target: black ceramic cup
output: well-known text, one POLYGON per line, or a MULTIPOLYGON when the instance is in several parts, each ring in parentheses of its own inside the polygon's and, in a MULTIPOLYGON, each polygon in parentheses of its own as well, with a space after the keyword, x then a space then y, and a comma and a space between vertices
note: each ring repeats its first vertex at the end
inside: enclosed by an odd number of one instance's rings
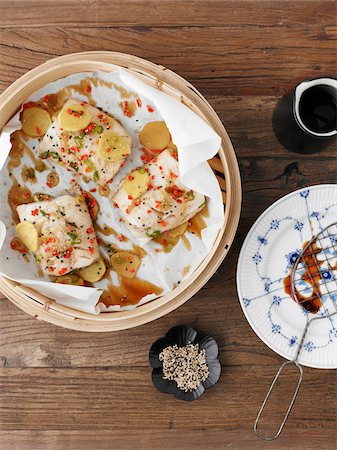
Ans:
POLYGON ((332 78, 317 78, 319 79, 307 80, 302 82, 284 96, 278 103, 274 111, 273 118, 273 126, 274 132, 281 144, 292 151, 300 153, 312 153, 317 152, 328 146, 336 139, 337 133, 337 80, 332 78))

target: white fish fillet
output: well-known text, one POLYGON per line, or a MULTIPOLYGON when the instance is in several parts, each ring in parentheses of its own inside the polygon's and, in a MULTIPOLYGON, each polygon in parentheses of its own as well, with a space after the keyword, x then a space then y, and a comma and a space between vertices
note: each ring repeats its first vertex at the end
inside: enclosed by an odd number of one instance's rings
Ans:
MULTIPOLYGON (((40 145, 40 156, 48 157, 46 161, 55 161, 63 165, 68 169, 78 173, 82 177, 92 179, 98 184, 103 186, 108 182, 112 180, 124 163, 125 158, 115 161, 107 161, 100 158, 97 155, 100 134, 93 131, 83 137, 81 147, 79 148, 75 139, 75 136, 79 137, 79 132, 67 132, 61 130, 59 122, 56 118, 46 133, 40 145), (88 165, 83 162, 87 159, 90 160, 94 167, 90 172, 88 165), (98 176, 98 181, 93 177, 96 171, 98 176)), ((132 139, 121 125, 113 118, 90 104, 86 104, 85 110, 91 114, 93 122, 102 126, 104 131, 111 131, 117 135, 123 137, 132 147, 132 139)), ((63 107, 79 102, 74 100, 69 100, 63 107)))
POLYGON ((83 197, 77 196, 65 195, 53 200, 26 204, 18 206, 17 211, 21 222, 25 221, 33 224, 38 232, 40 245, 38 251, 34 253, 35 259, 39 264, 44 274, 58 276, 67 274, 73 270, 89 266, 95 262, 99 257, 99 253, 98 246, 90 215, 83 197))
POLYGON ((157 232, 163 233, 177 227, 190 219, 205 206, 205 197, 201 194, 190 190, 183 185, 180 179, 178 162, 169 150, 165 150, 157 157, 144 166, 150 177, 150 187, 144 194, 140 196, 138 201, 139 205, 134 205, 134 199, 130 199, 123 187, 124 180, 121 184, 118 191, 113 198, 114 203, 118 205, 125 224, 133 233, 138 238, 147 238, 154 237, 157 232), (174 189, 174 187, 181 191, 181 195, 177 197, 173 193, 167 192, 174 189))

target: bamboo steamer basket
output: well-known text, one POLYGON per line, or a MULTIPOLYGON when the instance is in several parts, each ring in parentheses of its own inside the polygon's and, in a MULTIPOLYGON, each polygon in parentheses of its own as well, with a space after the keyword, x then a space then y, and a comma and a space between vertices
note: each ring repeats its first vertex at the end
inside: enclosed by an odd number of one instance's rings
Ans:
POLYGON ((16 112, 25 99, 44 86, 51 82, 77 72, 101 70, 109 72, 119 68, 126 69, 146 82, 181 101, 212 126, 222 139, 222 144, 217 156, 209 162, 216 174, 222 191, 225 211, 225 220, 210 253, 191 276, 170 292, 159 298, 129 311, 104 313, 93 315, 77 311, 58 304, 54 301, 26 287, 0 276, 0 290, 7 298, 24 311, 38 319, 66 328, 90 332, 102 332, 122 330, 145 324, 169 313, 184 303, 203 287, 217 269, 226 256, 233 241, 237 229, 241 207, 241 183, 239 170, 234 150, 227 133, 218 116, 203 96, 186 80, 164 67, 134 56, 121 53, 105 52, 87 52, 71 54, 53 59, 28 72, 10 86, 0 97, 0 130, 16 112))

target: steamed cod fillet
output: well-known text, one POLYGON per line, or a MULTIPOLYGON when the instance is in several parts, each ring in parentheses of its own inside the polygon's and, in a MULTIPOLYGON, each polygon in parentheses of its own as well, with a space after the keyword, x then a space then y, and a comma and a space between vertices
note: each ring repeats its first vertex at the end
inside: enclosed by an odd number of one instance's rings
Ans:
POLYGON ((99 258, 99 253, 98 246, 90 215, 83 197, 81 196, 74 197, 70 195, 65 195, 53 200, 20 205, 17 208, 18 215, 21 223, 26 222, 33 224, 39 236, 37 251, 33 252, 35 259, 40 266, 44 274, 48 275, 59 276, 64 275, 75 269, 79 269, 89 266, 99 258))
POLYGON ((49 161, 54 162, 55 161, 77 174, 85 181, 92 180, 102 186, 111 181, 119 170, 124 164, 125 159, 128 155, 122 156, 115 161, 103 159, 99 154, 99 148, 101 136, 107 132, 111 132, 125 140, 130 149, 132 145, 132 138, 120 124, 115 119, 91 105, 87 103, 74 100, 69 100, 63 106, 61 111, 65 110, 75 104, 81 105, 85 113, 90 115, 90 123, 81 130, 75 131, 66 131, 62 127, 58 116, 47 131, 40 145, 40 157, 49 161))
POLYGON ((183 185, 180 179, 178 162, 175 154, 166 149, 160 155, 144 166, 130 173, 121 184, 118 191, 113 198, 114 205, 119 207, 125 224, 137 238, 153 238, 182 224, 190 219, 206 206, 205 199, 203 195, 189 189, 183 185), (135 180, 139 182, 135 188, 131 186, 135 180))

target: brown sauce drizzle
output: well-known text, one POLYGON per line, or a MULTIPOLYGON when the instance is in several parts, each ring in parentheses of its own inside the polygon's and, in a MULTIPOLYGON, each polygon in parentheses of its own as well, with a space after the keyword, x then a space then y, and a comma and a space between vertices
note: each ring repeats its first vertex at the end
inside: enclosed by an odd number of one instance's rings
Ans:
POLYGON ((56 171, 51 171, 47 176, 46 182, 47 186, 51 188, 56 187, 59 183, 59 176, 56 171))
POLYGON ((45 171, 47 168, 46 164, 35 156, 33 152, 25 143, 26 139, 25 134, 21 129, 11 134, 11 139, 12 147, 9 156, 9 161, 7 167, 9 174, 15 168, 19 167, 21 163, 21 160, 25 152, 27 154, 33 163, 36 171, 41 172, 45 171))
POLYGON ((29 167, 25 165, 24 165, 21 172, 21 176, 23 181, 25 182, 36 183, 37 181, 35 170, 33 167, 29 167))
POLYGON ((291 278, 293 273, 294 267, 292 267, 289 275, 283 280, 285 293, 292 297, 292 299, 301 305, 306 310, 313 314, 317 313, 322 305, 321 296, 322 295, 319 283, 323 278, 319 268, 324 264, 324 261, 318 260, 317 256, 322 250, 322 248, 318 247, 316 240, 306 249, 304 248, 308 245, 308 241, 303 244, 304 252, 299 262, 304 262, 304 266, 309 268, 303 272, 301 278, 307 285, 312 287, 312 293, 310 297, 306 297, 302 295, 296 290, 296 299, 293 294, 291 286, 291 278))
POLYGON ((154 241, 162 246, 162 251, 166 253, 170 253, 175 246, 179 243, 180 239, 182 240, 185 246, 188 251, 192 250, 191 244, 186 235, 186 231, 195 234, 201 240, 201 231, 207 227, 204 217, 209 217, 209 213, 208 209, 207 205, 191 219, 189 220, 188 225, 185 231, 181 235, 175 236, 174 229, 169 231, 161 236, 155 238, 154 241))
POLYGON ((128 240, 129 239, 125 236, 117 232, 117 231, 110 227, 106 224, 102 225, 104 226, 102 227, 97 224, 95 224, 95 230, 104 235, 104 236, 108 236, 112 235, 116 238, 121 242, 127 242, 128 240))
POLYGON ((105 186, 99 186, 98 191, 99 194, 104 197, 109 197, 110 193, 110 189, 108 185, 103 185, 105 186))
POLYGON ((204 219, 205 218, 209 217, 209 213, 207 203, 206 206, 191 219, 189 221, 190 224, 187 230, 189 232, 194 234, 201 239, 201 231, 207 227, 206 223, 204 219))
POLYGON ((110 283, 107 289, 103 293, 99 301, 103 303, 108 307, 114 305, 128 306, 129 305, 136 305, 141 299, 147 295, 151 294, 160 295, 163 289, 147 281, 136 278, 130 279, 119 277, 120 284, 119 286, 115 286, 110 283))
POLYGON ((12 216, 14 223, 19 223, 19 218, 16 209, 18 205, 30 203, 34 201, 31 191, 25 186, 20 185, 15 177, 12 175, 11 177, 13 181, 12 187, 10 189, 8 193, 8 203, 10 208, 12 212, 12 216))

